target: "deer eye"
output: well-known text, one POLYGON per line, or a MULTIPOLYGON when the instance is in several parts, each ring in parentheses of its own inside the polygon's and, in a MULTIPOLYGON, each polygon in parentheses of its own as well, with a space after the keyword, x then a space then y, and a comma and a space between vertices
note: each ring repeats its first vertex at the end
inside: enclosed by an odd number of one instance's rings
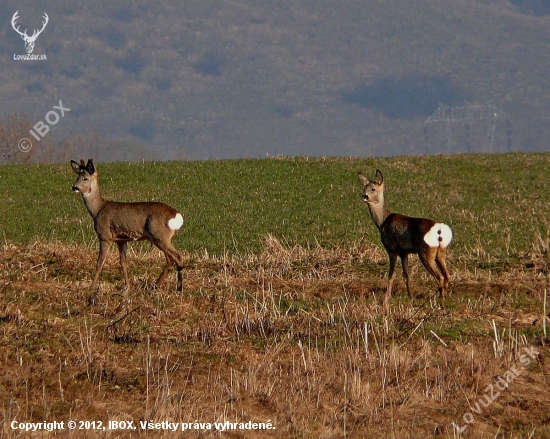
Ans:
POLYGON ((84 181, 88 181, 89 179, 86 177, 83 178, 84 181))
POLYGON ((374 192, 375 190, 375 188, 371 188, 371 191, 374 192))

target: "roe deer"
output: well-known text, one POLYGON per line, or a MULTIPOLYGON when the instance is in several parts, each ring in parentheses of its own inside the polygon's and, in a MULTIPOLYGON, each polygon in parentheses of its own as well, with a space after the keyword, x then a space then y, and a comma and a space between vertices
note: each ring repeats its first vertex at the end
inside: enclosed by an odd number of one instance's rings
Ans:
POLYGON ((94 227, 100 242, 100 247, 95 274, 91 288, 96 288, 109 248, 113 242, 117 243, 119 251, 121 269, 124 277, 126 288, 130 288, 127 270, 127 243, 131 241, 149 240, 165 254, 167 263, 156 282, 156 288, 161 286, 169 270, 175 262, 177 269, 177 291, 182 291, 183 256, 173 246, 171 241, 176 232, 180 229, 184 222, 183 215, 173 208, 163 203, 157 202, 137 202, 129 203, 104 200, 100 193, 98 181, 98 174, 91 158, 85 166, 83 159, 78 163, 71 160, 71 167, 78 176, 72 190, 81 193, 87 209, 94 221, 94 227))
POLYGON ((367 204, 373 220, 380 232, 382 242, 389 256, 390 263, 385 303, 389 303, 397 258, 401 258, 402 266, 408 295, 411 296, 408 272, 408 255, 416 253, 427 270, 432 275, 438 280, 440 297, 444 298, 449 281, 449 274, 445 264, 446 250, 452 238, 452 231, 448 225, 423 218, 415 218, 391 212, 387 209, 384 198, 384 180, 381 171, 377 169, 375 181, 371 181, 359 171, 358 178, 364 187, 362 197, 367 204))

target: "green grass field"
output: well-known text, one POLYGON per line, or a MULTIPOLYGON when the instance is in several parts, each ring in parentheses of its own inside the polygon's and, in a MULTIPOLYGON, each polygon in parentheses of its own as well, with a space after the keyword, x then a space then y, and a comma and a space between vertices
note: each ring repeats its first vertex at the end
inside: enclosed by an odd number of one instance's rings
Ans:
MULTIPOLYGON (((503 155, 470 155, 373 159, 310 158, 189 162, 97 163, 104 198, 122 201, 158 200, 174 206, 185 214, 187 224, 175 239, 176 247, 192 252, 204 249, 213 254, 258 251, 265 235, 270 234, 290 245, 334 247, 347 246, 364 238, 375 243, 380 241, 367 209, 360 201, 361 188, 355 175, 359 170, 372 176, 376 168, 383 170, 387 183, 387 200, 390 210, 414 216, 430 217, 448 223, 454 231, 453 249, 458 252, 469 252, 479 248, 499 258, 529 249, 539 236, 546 237, 550 228, 550 183, 550 154, 507 154, 503 155)), ((0 202, 3 211, 0 217, 0 232, 6 241, 29 242, 38 239, 58 239, 64 242, 91 244, 95 238, 92 222, 79 196, 70 191, 75 178, 68 164, 56 165, 13 165, 0 167, 0 202)))
POLYGON ((550 154, 510 154, 368 159, 282 159, 157 163, 97 163, 104 198, 125 201, 159 200, 183 211, 187 222, 174 241, 185 257, 183 294, 174 292, 175 274, 171 273, 165 289, 151 288, 165 261, 158 250, 142 243, 132 244, 129 257, 130 290, 124 290, 115 249, 110 252, 98 289, 90 290, 98 246, 92 223, 80 196, 70 191, 76 176, 68 165, 0 166, 0 353, 0 436, 10 439, 28 436, 12 422, 95 421, 95 430, 60 430, 57 437, 147 437, 324 438, 550 438, 550 374, 548 324, 550 197, 550 154), (435 301, 436 283, 415 257, 410 262, 412 298, 406 295, 399 275, 389 309, 382 306, 388 263, 378 233, 360 197, 359 170, 372 177, 377 167, 384 172, 389 209, 414 216, 425 216, 449 223, 455 234, 447 257, 452 279, 449 294, 442 302, 435 301), (177 433, 144 431, 138 422, 203 423, 195 430, 177 433), (212 425, 226 422, 265 422, 275 427, 267 431, 234 429, 220 433, 212 425), (490 387, 513 368, 520 373, 489 404, 481 405, 490 387), (136 431, 101 429, 114 421, 134 421, 136 431), (533 353, 525 364, 520 361, 528 350, 533 353))

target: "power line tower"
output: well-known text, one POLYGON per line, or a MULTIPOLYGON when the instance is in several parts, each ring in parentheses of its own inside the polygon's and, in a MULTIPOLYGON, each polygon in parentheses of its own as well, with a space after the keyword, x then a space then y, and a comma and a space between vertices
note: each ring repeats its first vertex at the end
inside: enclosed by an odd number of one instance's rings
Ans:
MULTIPOLYGON (((494 141, 497 124, 497 120, 505 116, 504 112, 499 109, 491 100, 486 103, 481 105, 460 106, 454 107, 440 103, 435 112, 426 119, 426 124, 438 122, 444 124, 445 128, 447 148, 447 152, 451 152, 453 141, 453 125, 464 122, 466 131, 465 135, 465 145, 467 150, 469 150, 471 141, 470 134, 470 122, 481 121, 486 121, 487 127, 486 139, 482 143, 482 151, 492 151, 494 148, 494 141)), ((424 132, 427 136, 427 125, 424 132)), ((507 120, 507 128, 511 122, 507 120)))

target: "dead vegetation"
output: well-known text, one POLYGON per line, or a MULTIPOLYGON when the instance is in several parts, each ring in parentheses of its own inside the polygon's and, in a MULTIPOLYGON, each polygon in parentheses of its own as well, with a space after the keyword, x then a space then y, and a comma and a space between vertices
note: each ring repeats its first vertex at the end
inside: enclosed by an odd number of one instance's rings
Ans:
MULTIPOLYGON (((212 427, 186 433, 194 437, 217 437, 213 422, 272 422, 275 430, 233 430, 223 433, 229 437, 459 437, 453 422, 463 427, 466 412, 474 416, 461 437, 550 437, 549 349, 543 309, 547 292, 548 260, 542 245, 535 243, 532 252, 506 261, 493 260, 479 251, 456 258, 450 251, 451 289, 442 309, 434 298, 436 287, 415 258, 410 268, 416 298, 408 300, 401 278, 390 311, 385 313, 380 299, 385 290, 386 254, 378 247, 360 242, 346 249, 288 247, 269 235, 260 254, 226 255, 186 254, 184 294, 150 288, 163 261, 158 251, 143 247, 130 251, 129 266, 133 289, 124 293, 115 252, 111 252, 100 288, 92 294, 88 289, 96 252, 91 249, 53 242, 22 245, 6 242, 0 248, 0 380, 2 435, 7 438, 28 436, 10 427, 11 422, 132 420, 139 427, 139 420, 212 423, 212 427), (488 407, 476 405, 486 389, 514 365, 522 371, 488 407), (537 350, 527 368, 518 367, 525 348, 537 350)), ((87 431, 89 437, 137 437, 145 432, 138 430, 87 431)), ((63 430, 59 437, 84 437, 87 432, 63 430)), ((158 430, 154 436, 169 437, 174 433, 158 430)))

